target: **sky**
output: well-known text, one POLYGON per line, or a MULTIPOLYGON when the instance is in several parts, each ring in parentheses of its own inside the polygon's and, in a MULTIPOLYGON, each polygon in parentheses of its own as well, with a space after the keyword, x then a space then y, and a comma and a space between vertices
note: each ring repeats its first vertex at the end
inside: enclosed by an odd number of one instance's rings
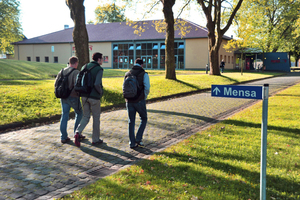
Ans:
MULTIPOLYGON (((73 28, 74 24, 71 18, 69 9, 64 0, 19 0, 20 4, 20 21, 23 29, 23 33, 28 39, 51 33, 62 30, 64 29, 64 25, 68 25, 73 28)), ((91 20, 95 22, 95 16, 94 9, 104 0, 84 0, 86 22, 91 20)), ((181 18, 186 19, 200 25, 205 26, 207 20, 199 14, 199 11, 191 10, 188 14, 182 15, 181 18)), ((144 11, 140 12, 136 15, 138 7, 134 9, 131 9, 131 13, 125 13, 126 16, 133 20, 141 19, 143 15, 144 11)), ((159 8, 155 15, 150 16, 145 19, 163 19, 163 12, 159 8)), ((228 36, 234 35, 232 31, 230 31, 224 34, 228 36)), ((106 3, 110 2, 107 0, 106 3)))

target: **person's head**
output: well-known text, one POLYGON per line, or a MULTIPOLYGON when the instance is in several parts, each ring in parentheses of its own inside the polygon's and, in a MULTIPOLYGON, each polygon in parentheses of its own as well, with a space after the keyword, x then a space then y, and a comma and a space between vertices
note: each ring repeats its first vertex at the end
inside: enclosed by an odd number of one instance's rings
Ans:
POLYGON ((137 58, 135 61, 135 64, 139 64, 142 68, 143 66, 143 60, 141 58, 137 58))
POLYGON ((73 56, 69 58, 69 65, 72 67, 77 68, 78 64, 78 58, 75 56, 73 56))
POLYGON ((102 63, 102 54, 98 52, 97 52, 92 55, 92 59, 97 62, 101 65, 102 63))

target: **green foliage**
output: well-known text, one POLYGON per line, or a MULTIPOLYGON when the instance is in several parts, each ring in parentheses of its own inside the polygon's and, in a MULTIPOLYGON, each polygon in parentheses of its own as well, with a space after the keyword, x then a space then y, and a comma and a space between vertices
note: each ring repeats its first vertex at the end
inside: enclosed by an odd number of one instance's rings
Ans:
POLYGON ((19 1, 17 0, 3 0, 1 1, 0 2, 0 52, 7 53, 13 53, 14 49, 13 45, 11 45, 12 42, 16 42, 21 40, 23 36, 22 33, 21 25, 19 21, 19 1))
MULTIPOLYGON (((261 116, 261 102, 227 119, 181 142, 153 155, 137 164, 122 170, 115 174, 102 179, 61 199, 118 199, 122 200, 133 199, 182 199, 186 200, 207 199, 222 199, 226 200, 247 199, 260 199, 260 186, 261 116)), ((280 93, 269 99, 269 112, 267 158, 267 199, 300 199, 300 191, 299 145, 300 114, 298 109, 300 90, 299 84, 280 93)))
POLYGON ((97 6, 96 10, 95 8, 96 19, 96 23, 104 23, 117 22, 121 22, 126 21, 125 12, 125 7, 123 6, 118 6, 114 3, 112 4, 106 4, 103 6, 97 6))
POLYGON ((267 0, 244 0, 243 4, 237 18, 238 27, 237 32, 237 37, 242 38, 245 42, 246 40, 248 45, 254 48, 260 48, 263 52, 292 51, 295 46, 299 46, 299 43, 295 43, 295 32, 299 32, 299 26, 297 26, 297 21, 299 21, 300 14, 298 9, 300 5, 300 1, 288 0, 277 0, 273 1, 267 0))

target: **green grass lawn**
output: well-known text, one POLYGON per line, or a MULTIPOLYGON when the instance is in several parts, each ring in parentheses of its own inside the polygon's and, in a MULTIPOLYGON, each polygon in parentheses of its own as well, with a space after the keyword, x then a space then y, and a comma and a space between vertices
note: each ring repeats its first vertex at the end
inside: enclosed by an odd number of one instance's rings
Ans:
MULTIPOLYGON (((198 133, 183 141, 149 157, 134 165, 96 182, 63 198, 64 199, 116 199, 120 200, 135 199, 169 199, 194 200, 198 199, 217 200, 221 199, 228 200, 255 200, 260 199, 260 166, 262 101, 253 106, 203 131, 198 133)), ((267 199, 287 200, 300 199, 300 131, 300 115, 299 108, 300 84, 283 91, 274 96, 269 98, 268 115, 267 171, 267 199)))
MULTIPOLYGON (((61 114, 61 110, 60 99, 57 99, 54 94, 54 79, 49 79, 52 74, 57 74, 65 65, 22 61, 6 60, 0 59, 0 68, 3 72, 0 76, 0 90, 1 94, 0 99, 0 108, 2 108, 2 112, 0 112, 0 125, 16 122, 22 122, 43 117, 48 117, 61 114), (2 79, 13 79, 11 80, 1 80, 2 79), (38 79, 36 80, 27 80, 29 79, 38 79)), ((201 71, 182 71, 184 70, 177 71, 177 81, 164 79, 164 71, 160 70, 148 70, 150 77, 150 81, 151 87, 148 99, 152 99, 176 94, 210 88, 212 84, 230 84, 273 76, 279 73, 243 73, 243 75, 237 72, 231 72, 225 73, 221 76, 210 76, 201 71)), ((104 95, 100 102, 102 107, 115 105, 125 103, 122 94, 122 90, 123 76, 127 70, 111 69, 105 69, 103 81, 104 91, 104 95)))

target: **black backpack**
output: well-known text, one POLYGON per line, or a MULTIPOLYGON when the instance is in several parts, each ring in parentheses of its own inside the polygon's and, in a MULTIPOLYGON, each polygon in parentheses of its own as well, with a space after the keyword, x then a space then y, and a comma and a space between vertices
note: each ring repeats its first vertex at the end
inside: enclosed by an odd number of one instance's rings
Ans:
POLYGON ((68 74, 64 75, 63 74, 63 68, 60 72, 60 76, 57 80, 56 78, 55 86, 55 90, 54 92, 56 97, 64 99, 64 98, 68 98, 73 88, 69 90, 68 77, 75 69, 76 68, 72 68, 72 69, 68 74))
POLYGON ((97 66, 97 65, 92 66, 91 68, 87 69, 87 63, 79 73, 77 76, 76 82, 74 88, 75 91, 79 93, 79 96, 81 96, 81 94, 90 94, 94 85, 94 83, 92 79, 92 74, 90 73, 93 68, 97 66))
POLYGON ((139 94, 140 94, 141 90, 139 83, 137 79, 137 76, 142 73, 143 73, 143 71, 139 73, 136 75, 132 74, 130 70, 129 72, 126 73, 123 84, 123 97, 127 99, 133 99, 138 98, 139 94))

